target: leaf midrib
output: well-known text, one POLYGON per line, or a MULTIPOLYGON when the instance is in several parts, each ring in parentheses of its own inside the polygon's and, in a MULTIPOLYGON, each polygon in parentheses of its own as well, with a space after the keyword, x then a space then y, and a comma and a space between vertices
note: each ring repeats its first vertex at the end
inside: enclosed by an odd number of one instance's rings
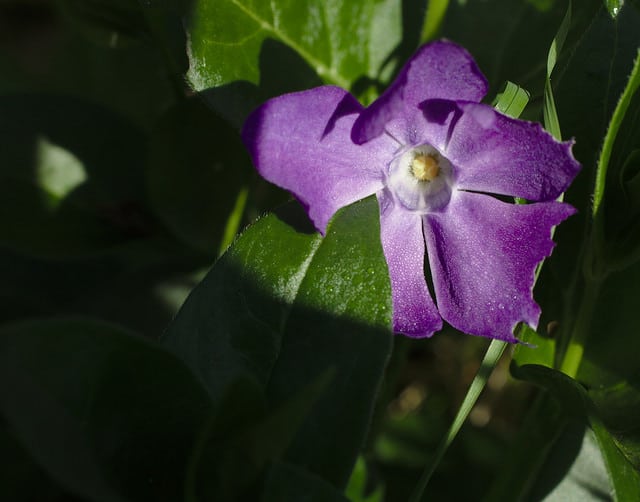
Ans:
POLYGON ((237 0, 230 1, 247 16, 260 25, 262 29, 273 34, 286 44, 297 52, 312 65, 317 73, 327 81, 346 89, 350 88, 350 80, 338 73, 333 66, 328 66, 315 57, 285 33, 274 26, 237 0))

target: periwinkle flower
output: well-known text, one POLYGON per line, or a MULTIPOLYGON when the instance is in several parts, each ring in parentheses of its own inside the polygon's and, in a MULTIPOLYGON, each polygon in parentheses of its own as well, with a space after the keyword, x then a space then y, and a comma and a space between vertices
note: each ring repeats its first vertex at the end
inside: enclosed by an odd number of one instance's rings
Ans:
POLYGON ((323 234, 331 217, 338 209, 374 193, 379 201, 381 240, 391 279, 394 331, 415 337, 429 336, 441 328, 443 319, 462 332, 515 342, 514 325, 522 321, 536 328, 541 310, 532 297, 535 266, 552 251, 551 229, 576 211, 569 205, 554 201, 564 191, 581 168, 571 154, 571 142, 558 142, 537 124, 506 117, 480 101, 487 93, 487 82, 467 51, 450 41, 438 41, 422 47, 404 67, 394 83, 366 109, 347 91, 330 85, 273 98, 254 111, 245 124, 243 138, 262 177, 292 192, 302 202, 316 228, 323 234), (424 274, 426 250, 436 302, 432 299, 424 274), (495 196, 521 197, 532 203, 518 205, 501 200, 495 196))

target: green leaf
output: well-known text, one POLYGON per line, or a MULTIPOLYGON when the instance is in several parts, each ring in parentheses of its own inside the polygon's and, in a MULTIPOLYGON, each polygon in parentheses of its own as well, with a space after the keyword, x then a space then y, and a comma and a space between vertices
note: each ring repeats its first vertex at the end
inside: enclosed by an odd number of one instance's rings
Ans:
POLYGON ((147 184, 150 202, 156 214, 177 237, 199 251, 211 256, 216 256, 224 240, 227 220, 233 212, 239 195, 249 181, 250 161, 236 131, 206 107, 200 96, 184 102, 168 111, 157 124, 150 141, 150 156, 147 174, 147 184))
POLYGON ((0 97, 0 129, 4 130, 0 152, 0 240, 4 246, 34 255, 65 257, 91 254, 151 232, 151 224, 142 207, 144 183, 140 166, 144 164, 144 137, 139 129, 107 109, 67 97, 26 94, 0 97))
POLYGON ((112 48, 118 48, 142 40, 147 34, 147 26, 140 10, 140 6, 137 0, 58 0, 64 14, 68 16, 85 35, 94 42, 112 48))
POLYGON ((624 3, 624 0, 604 0, 604 3, 609 13, 612 18, 616 18, 620 11, 624 3))
POLYGON ((326 82, 348 88, 361 77, 376 78, 387 57, 400 40, 400 15, 399 2, 391 0, 357 0, 347 3, 337 0, 314 0, 302 3, 289 0, 278 0, 266 3, 254 0, 196 0, 188 23, 190 68, 187 77, 193 88, 199 91, 241 80, 257 84, 267 77, 259 71, 265 67, 272 77, 297 80, 296 70, 282 65, 274 53, 269 54, 266 49, 269 38, 293 50, 326 82))
POLYGON ((273 466, 267 477, 260 502, 279 502, 303 500, 307 502, 348 502, 344 495, 329 483, 307 471, 295 465, 277 461, 273 466))
POLYGON ((510 0, 491 0, 483 2, 450 2, 441 30, 441 36, 449 38, 468 48, 475 58, 482 71, 487 77, 492 89, 496 89, 506 81, 516 82, 531 92, 534 97, 541 96, 544 83, 544 67, 548 47, 540 40, 552 40, 563 13, 558 3, 550 10, 541 11, 529 2, 514 2, 510 0))
POLYGON ((337 385, 317 403, 284 457, 290 462, 303 465, 339 487, 345 486, 370 420, 374 400, 391 344, 390 318, 391 314, 389 280, 379 238, 379 216, 375 199, 370 198, 339 211, 323 239, 311 229, 305 215, 294 204, 262 219, 245 231, 191 295, 164 337, 164 344, 178 354, 194 369, 217 400, 230 382, 242 375, 255 379, 265 388, 270 406, 277 406, 287 401, 329 368, 335 368, 337 385), (349 408, 348 418, 334 411, 349 408))
MULTIPOLYGON (((542 308, 540 324, 542 333, 549 326, 556 326, 554 333, 560 347, 573 330, 572 319, 576 317, 577 301, 585 287, 583 276, 585 270, 592 270, 592 264, 584 265, 584 250, 580 256, 576 251, 577 243, 585 242, 587 220, 591 215, 594 168, 606 129, 614 107, 627 82, 637 50, 637 34, 640 27, 640 12, 634 4, 627 4, 614 23, 599 1, 595 13, 591 1, 586 5, 582 3, 573 10, 571 27, 554 73, 554 94, 564 136, 575 138, 573 153, 583 166, 583 170, 567 192, 565 200, 578 208, 578 213, 558 228, 554 236, 557 245, 551 258, 545 262, 535 296, 542 308)), ((615 190, 605 197, 605 210, 607 228, 620 230, 607 233, 606 243, 612 246, 633 233, 628 226, 638 222, 630 217, 624 194, 616 191, 618 170, 624 163, 637 140, 639 130, 630 119, 629 126, 621 128, 610 166, 608 189, 615 190)), ((615 341, 611 346, 614 351, 621 348, 615 341)))
POLYGON ((640 313, 637 308, 638 289, 640 282, 640 262, 624 270, 610 274, 603 283, 591 314, 592 320, 588 326, 583 363, 578 374, 578 379, 593 387, 610 386, 622 381, 631 381, 636 378, 638 368, 637 354, 640 349, 640 341, 634 328, 640 321, 640 313))
POLYGON ((516 118, 520 116, 522 112, 528 104, 530 96, 527 91, 513 82, 507 81, 502 92, 497 95, 494 101, 493 106, 502 113, 516 118))
POLYGON ((382 485, 378 485, 374 490, 367 490, 368 476, 367 464, 363 457, 359 456, 350 477, 345 493, 348 498, 351 502, 383 502, 384 498, 384 490, 382 485))
POLYGON ((62 320, 32 321, 3 326, 0 331, 0 404, 3 415, 27 451, 58 484, 84 499, 96 501, 149 500, 178 500, 183 493, 184 466, 194 443, 197 431, 209 413, 210 402, 206 392, 183 363, 166 351, 112 325, 90 321, 62 320))
POLYGON ((614 385, 589 390, 589 395, 598 410, 599 414, 607 428, 611 432, 613 442, 636 470, 640 473, 640 424, 637 419, 640 414, 640 391, 638 387, 639 378, 635 377, 632 381, 623 381, 614 385))
MULTIPOLYGON (((579 451, 573 463, 560 482, 547 493, 545 488, 540 489, 544 495, 544 500, 550 502, 564 502, 569 500, 589 502, 590 501, 597 502, 610 499, 610 485, 603 458, 592 432, 581 427, 576 427, 568 430, 566 434, 567 438, 561 438, 550 456, 554 455, 561 448, 567 448, 567 439, 575 444, 576 440, 582 439, 579 451)), ((550 463, 545 465, 544 472, 541 473, 539 486, 557 477, 549 470, 557 467, 552 458, 550 463)), ((536 492, 532 498, 536 500, 543 498, 537 495, 541 492, 536 492)))
POLYGON ((198 447, 190 462, 188 499, 205 500, 234 501, 245 495, 256 482, 269 462, 277 461, 282 455, 311 407, 326 389, 334 374, 328 370, 300 393, 274 410, 267 411, 265 399, 261 387, 254 381, 241 379, 230 386, 220 403, 217 412, 201 433, 198 447))
MULTIPOLYGON (((635 469, 630 460, 616 444, 620 439, 613 436, 603 420, 604 412, 598 405, 602 406, 606 401, 602 395, 596 395, 599 399, 598 404, 594 401, 584 388, 576 381, 557 371, 541 366, 530 365, 519 368, 514 368, 514 375, 544 387, 562 406, 564 413, 571 417, 588 421, 593 431, 604 460, 616 501, 637 500, 640 496, 640 470, 635 469)), ((639 400, 636 395, 634 402, 626 404, 637 408, 639 400)), ((637 440, 630 448, 637 451, 638 445, 637 440)), ((631 391, 627 388, 621 391, 628 396, 631 391)), ((612 397, 614 401, 619 401, 620 395, 612 397)), ((633 433, 637 438, 637 432, 634 427, 633 433)), ((631 411, 628 407, 627 414, 631 411)), ((610 417, 609 422, 613 423, 610 417)))

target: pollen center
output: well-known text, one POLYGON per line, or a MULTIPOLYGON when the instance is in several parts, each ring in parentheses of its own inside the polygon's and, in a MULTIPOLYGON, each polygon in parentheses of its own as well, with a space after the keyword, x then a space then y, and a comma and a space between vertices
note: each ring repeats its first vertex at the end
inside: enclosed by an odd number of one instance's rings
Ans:
POLYGON ((438 160, 434 155, 420 152, 415 155, 411 163, 411 173, 417 180, 425 182, 432 182, 440 173, 440 166, 438 160))

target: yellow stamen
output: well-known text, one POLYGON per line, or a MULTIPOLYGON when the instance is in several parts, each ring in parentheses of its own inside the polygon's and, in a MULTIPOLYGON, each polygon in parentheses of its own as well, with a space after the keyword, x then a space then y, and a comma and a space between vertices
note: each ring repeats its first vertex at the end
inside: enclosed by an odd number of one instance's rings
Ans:
POLYGON ((429 155, 422 153, 418 153, 411 162, 411 171, 413 176, 420 181, 424 181, 429 182, 434 180, 440 173, 440 167, 437 158, 433 155, 429 155))

